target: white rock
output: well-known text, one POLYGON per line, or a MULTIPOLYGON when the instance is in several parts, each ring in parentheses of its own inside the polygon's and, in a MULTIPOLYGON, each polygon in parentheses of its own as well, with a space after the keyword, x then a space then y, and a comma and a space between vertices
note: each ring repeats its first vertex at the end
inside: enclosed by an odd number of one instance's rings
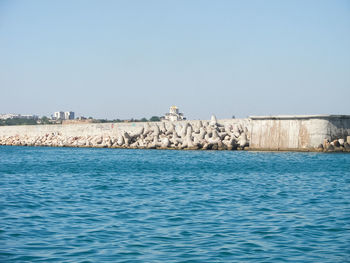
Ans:
POLYGON ((210 120, 210 124, 211 126, 215 126, 217 124, 217 120, 215 115, 212 115, 210 120))

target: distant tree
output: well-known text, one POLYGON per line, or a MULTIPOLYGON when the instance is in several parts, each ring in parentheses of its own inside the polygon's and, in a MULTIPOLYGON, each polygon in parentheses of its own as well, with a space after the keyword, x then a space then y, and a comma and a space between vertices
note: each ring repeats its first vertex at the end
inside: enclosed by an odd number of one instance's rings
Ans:
POLYGON ((36 120, 32 119, 14 118, 16 119, 11 119, 1 120, 0 124, 1 126, 16 125, 35 125, 37 124, 36 120))
POLYGON ((44 116, 40 119, 40 120, 42 124, 50 124, 49 119, 48 117, 44 116))
POLYGON ((88 119, 94 119, 92 117, 88 117, 88 119))
POLYGON ((152 116, 150 119, 151 122, 155 122, 160 121, 160 118, 157 116, 152 116))
POLYGON ((143 122, 147 122, 148 121, 147 118, 144 117, 139 121, 143 122))

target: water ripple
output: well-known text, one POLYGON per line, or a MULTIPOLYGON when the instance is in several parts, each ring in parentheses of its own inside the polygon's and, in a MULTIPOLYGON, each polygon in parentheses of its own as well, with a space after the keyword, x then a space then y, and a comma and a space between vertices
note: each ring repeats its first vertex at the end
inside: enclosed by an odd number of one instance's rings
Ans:
POLYGON ((95 149, 28 147, 11 147, 1 146, 0 154, 0 262, 350 262, 350 154, 289 153, 226 152, 95 149))

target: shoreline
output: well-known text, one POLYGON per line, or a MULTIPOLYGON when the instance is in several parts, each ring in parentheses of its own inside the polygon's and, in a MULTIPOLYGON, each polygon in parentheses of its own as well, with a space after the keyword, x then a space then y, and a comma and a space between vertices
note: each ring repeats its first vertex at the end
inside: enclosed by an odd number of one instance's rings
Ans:
POLYGON ((20 145, 14 144, 8 145, 4 144, 0 144, 0 146, 15 147, 33 147, 56 148, 80 148, 103 149, 114 149, 137 150, 162 150, 195 151, 227 151, 250 152, 255 152, 260 153, 262 152, 281 153, 295 152, 302 153, 350 153, 350 150, 346 150, 345 148, 338 148, 334 150, 310 149, 280 149, 276 150, 272 149, 255 149, 247 147, 243 149, 236 149, 232 150, 224 149, 195 149, 187 148, 183 149, 175 148, 169 148, 171 147, 165 148, 160 147, 152 148, 141 148, 117 146, 108 147, 106 146, 76 146, 70 145, 72 146, 44 145, 20 145))

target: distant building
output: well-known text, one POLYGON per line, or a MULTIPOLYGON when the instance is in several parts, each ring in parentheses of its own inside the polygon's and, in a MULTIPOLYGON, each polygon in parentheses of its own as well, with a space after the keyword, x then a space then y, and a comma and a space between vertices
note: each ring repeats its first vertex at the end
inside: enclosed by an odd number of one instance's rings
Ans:
POLYGON ((57 120, 71 120, 75 118, 75 113, 71 111, 64 112, 62 111, 57 111, 59 112, 54 112, 53 117, 52 115, 52 119, 57 120))
POLYGON ((174 106, 171 106, 169 110, 169 113, 167 113, 160 119, 164 120, 173 121, 186 120, 186 119, 183 114, 184 113, 180 113, 178 107, 174 106))
POLYGON ((36 115, 20 115, 20 117, 18 118, 27 119, 37 120, 40 118, 36 115))
POLYGON ((0 114, 0 119, 4 120, 9 119, 14 119, 19 117, 21 115, 17 114, 0 114))
POLYGON ((4 120, 9 119, 30 119, 37 120, 38 118, 38 116, 36 115, 31 115, 25 114, 27 115, 15 114, 0 114, 0 119, 4 120))
POLYGON ((63 120, 65 119, 65 115, 63 111, 57 111, 59 112, 54 112, 53 118, 56 120, 63 120))
POLYGON ((68 111, 63 114, 65 114, 65 118, 63 119, 68 120, 74 120, 75 115, 74 112, 70 111, 68 111))

